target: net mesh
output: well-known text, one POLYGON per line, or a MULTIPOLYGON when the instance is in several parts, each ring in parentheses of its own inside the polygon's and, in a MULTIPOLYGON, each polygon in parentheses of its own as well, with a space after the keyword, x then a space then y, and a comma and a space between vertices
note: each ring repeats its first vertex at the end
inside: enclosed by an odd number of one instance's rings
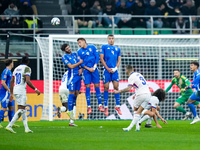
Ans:
MULTIPOLYGON (((171 82, 173 75, 173 69, 179 69, 183 75, 192 81, 192 73, 190 70, 190 61, 199 60, 200 42, 199 38, 195 37, 184 37, 182 36, 174 38, 156 35, 154 36, 115 36, 115 45, 121 48, 121 63, 118 70, 119 74, 120 84, 119 89, 125 88, 127 85, 127 81, 128 77, 125 73, 125 67, 129 64, 133 66, 135 71, 141 73, 148 82, 152 92, 159 88, 166 89, 171 82)), ((53 94, 53 113, 54 119, 58 119, 56 115, 56 107, 61 105, 58 94, 58 90, 60 85, 60 81, 66 69, 62 61, 61 57, 63 54, 59 47, 66 42, 70 45, 72 51, 76 53, 79 48, 77 42, 78 35, 57 37, 53 37, 53 60, 49 60, 49 38, 39 37, 37 40, 42 54, 44 77, 44 93, 43 114, 42 119, 48 119, 48 114, 49 94, 53 94), (53 61, 53 93, 49 92, 49 61, 53 61)), ((118 115, 114 108, 115 106, 115 102, 112 83, 110 85, 108 105, 109 109, 109 116, 105 116, 103 112, 98 112, 98 105, 95 92, 93 85, 91 85, 91 106, 93 110, 91 114, 87 116, 87 107, 84 93, 85 91, 84 83, 82 82, 81 90, 82 94, 78 96, 77 105, 77 112, 76 119, 132 119, 132 104, 133 102, 132 97, 134 89, 128 93, 120 94, 121 102, 121 107, 122 115, 118 115)), ((174 85, 167 95, 165 102, 159 104, 161 108, 160 114, 166 119, 180 119, 184 117, 182 113, 177 112, 173 107, 175 101, 180 95, 179 89, 174 85)), ((102 44, 107 44, 107 36, 96 36, 84 36, 88 44, 94 44, 99 50, 102 44)), ((100 87, 102 94, 102 104, 103 102, 103 87, 102 78, 103 68, 101 63, 99 62, 98 66, 101 80, 100 87)), ((68 118, 65 112, 60 119, 68 119, 68 118)), ((185 103, 182 107, 189 111, 189 109, 185 103)))

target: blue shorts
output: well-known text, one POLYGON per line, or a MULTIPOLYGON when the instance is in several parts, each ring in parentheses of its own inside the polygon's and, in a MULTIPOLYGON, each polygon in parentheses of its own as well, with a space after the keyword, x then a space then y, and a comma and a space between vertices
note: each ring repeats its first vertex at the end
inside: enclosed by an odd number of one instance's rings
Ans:
POLYGON ((100 83, 99 74, 99 72, 97 68, 94 72, 91 73, 90 71, 86 70, 85 68, 83 72, 84 80, 85 85, 90 84, 91 84, 91 82, 94 84, 100 83))
POLYGON ((197 97, 196 90, 190 97, 189 99, 193 100, 200 101, 200 97, 198 95, 197 97))
POLYGON ((76 91, 76 90, 80 91, 81 85, 81 76, 77 75, 73 77, 71 81, 70 82, 70 78, 69 77, 68 84, 68 90, 71 91, 76 91))
POLYGON ((103 79, 103 84, 107 83, 111 81, 115 81, 119 82, 119 78, 118 71, 113 72, 115 73, 110 73, 105 69, 104 68, 103 79))
POLYGON ((15 105, 14 101, 11 102, 9 101, 10 93, 6 92, 7 93, 1 94, 0 99, 1 103, 1 107, 6 108, 9 106, 14 106, 15 105))

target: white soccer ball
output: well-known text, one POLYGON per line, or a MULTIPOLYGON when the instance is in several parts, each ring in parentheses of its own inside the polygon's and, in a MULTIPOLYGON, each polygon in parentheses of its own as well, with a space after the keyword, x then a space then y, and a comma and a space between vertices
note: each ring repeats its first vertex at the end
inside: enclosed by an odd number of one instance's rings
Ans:
POLYGON ((60 19, 56 17, 54 17, 53 19, 52 17, 51 23, 53 26, 57 26, 60 25, 60 19))

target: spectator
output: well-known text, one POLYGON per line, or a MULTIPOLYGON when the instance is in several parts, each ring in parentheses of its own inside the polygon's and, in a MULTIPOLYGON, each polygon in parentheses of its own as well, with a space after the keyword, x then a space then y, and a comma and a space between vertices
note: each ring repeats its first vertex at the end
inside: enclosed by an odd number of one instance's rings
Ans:
MULTIPOLYGON (((109 27, 112 27, 112 17, 109 16, 109 17, 106 15, 115 15, 116 13, 115 9, 113 9, 111 3, 107 3, 106 6, 106 7, 103 11, 103 16, 104 14, 103 20, 105 25, 109 27)), ((116 17, 114 17, 114 27, 117 27, 117 25, 120 20, 120 18, 116 17)))
POLYGON ((111 4, 113 9, 115 9, 116 5, 116 0, 101 0, 101 3, 100 1, 102 8, 105 8, 108 3, 111 4))
POLYGON ((0 0, 0 14, 1 14, 7 9, 9 4, 9 0, 0 0))
POLYGON ((187 33, 186 30, 188 27, 188 21, 182 17, 180 15, 180 18, 179 16, 175 22, 174 26, 177 30, 177 32, 175 33, 180 34, 186 34, 187 33))
POLYGON ((33 11, 31 7, 29 5, 28 1, 24 1, 24 2, 20 4, 20 9, 19 14, 22 15, 33 15, 33 11))
MULTIPOLYGON (((133 5, 132 5, 131 9, 132 15, 144 15, 145 13, 145 8, 143 0, 139 0, 138 2, 133 5)), ((146 23, 144 18, 133 17, 132 19, 133 25, 133 27, 146 27, 146 23)))
POLYGON ((121 1, 120 0, 116 0, 116 5, 115 5, 117 9, 120 5, 121 3, 121 1))
POLYGON ((195 4, 196 9, 197 8, 200 7, 200 0, 194 0, 195 4))
POLYGON ((163 27, 170 27, 170 22, 168 18, 167 19, 168 14, 169 14, 165 4, 161 4, 159 7, 159 9, 161 13, 162 16, 167 16, 162 18, 163 23, 163 27))
POLYGON ((33 11, 34 16, 35 15, 38 15, 37 8, 35 4, 35 0, 19 0, 20 3, 28 2, 29 7, 31 7, 33 11))
POLYGON ((192 34, 199 34, 200 22, 200 20, 198 18, 194 17, 192 17, 192 27, 193 31, 192 29, 192 34))
POLYGON ((195 6, 194 7, 194 3, 193 0, 187 0, 186 4, 182 7, 181 11, 182 15, 197 15, 197 10, 195 6))
POLYGON ((86 17, 83 15, 91 15, 90 9, 87 7, 87 5, 86 1, 82 1, 81 6, 81 7, 77 9, 76 15, 81 15, 84 17, 77 17, 75 21, 75 28, 76 28, 75 32, 78 33, 78 27, 80 26, 89 27, 87 28, 92 28, 92 26, 93 22, 91 21, 90 17, 86 17))
POLYGON ((197 15, 200 16, 200 5, 197 10, 197 15))
MULTIPOLYGON (((102 15, 102 10, 100 4, 98 0, 95 0, 94 3, 94 4, 90 9, 91 15, 102 15)), ((99 25, 97 26, 102 26, 101 20, 103 19, 97 17, 93 17, 93 26, 99 25)))
POLYGON ((173 10, 174 9, 177 7, 181 8, 180 7, 182 6, 183 2, 183 0, 166 0, 166 3, 169 9, 173 10))
POLYGON ((117 12, 116 14, 119 18, 120 20, 118 24, 119 29, 120 28, 124 26, 131 27, 133 27, 131 16, 131 13, 130 8, 129 10, 126 6, 126 2, 125 0, 121 0, 121 5, 117 8, 116 12, 117 12))
MULTIPOLYGON (((16 18, 18 17, 14 17, 11 19, 10 26, 9 24, 10 28, 20 28, 20 24, 18 19, 16 18)), ((20 32, 17 30, 12 30, 12 32, 16 33, 20 32)))
MULTIPOLYGON (((7 19, 5 19, 7 18, 3 16, 1 17, 0 18, 0 28, 8 28, 9 27, 9 23, 7 19)), ((7 33, 7 30, 1 30, 0 33, 7 33)), ((0 15, 4 15, 6 14, 2 14, 0 15)))
POLYGON ((126 4, 126 7, 129 8, 136 2, 133 0, 128 0, 126 4))
MULTIPOLYGON (((12 0, 9 5, 8 7, 4 12, 5 15, 19 15, 19 12, 14 0, 12 0)), ((6 18, 9 19, 9 18, 10 17, 6 18)))
MULTIPOLYGON (((151 15, 153 16, 161 15, 161 14, 160 10, 156 7, 156 1, 154 0, 152 0, 150 1, 150 5, 147 9, 146 7, 145 14, 146 15, 151 15)), ((163 24, 162 20, 160 19, 162 18, 155 18, 154 16, 153 20, 153 25, 158 28, 162 28, 163 24)), ((151 19, 149 18, 148 17, 146 21, 147 27, 147 28, 151 28, 151 19)))

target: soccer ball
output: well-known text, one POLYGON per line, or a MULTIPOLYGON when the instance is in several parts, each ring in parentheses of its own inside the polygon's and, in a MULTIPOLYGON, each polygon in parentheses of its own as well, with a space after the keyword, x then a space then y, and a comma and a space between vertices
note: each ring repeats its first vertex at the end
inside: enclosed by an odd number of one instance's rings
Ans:
POLYGON ((53 26, 57 26, 60 25, 60 19, 56 17, 54 17, 53 19, 52 17, 51 23, 53 26))

